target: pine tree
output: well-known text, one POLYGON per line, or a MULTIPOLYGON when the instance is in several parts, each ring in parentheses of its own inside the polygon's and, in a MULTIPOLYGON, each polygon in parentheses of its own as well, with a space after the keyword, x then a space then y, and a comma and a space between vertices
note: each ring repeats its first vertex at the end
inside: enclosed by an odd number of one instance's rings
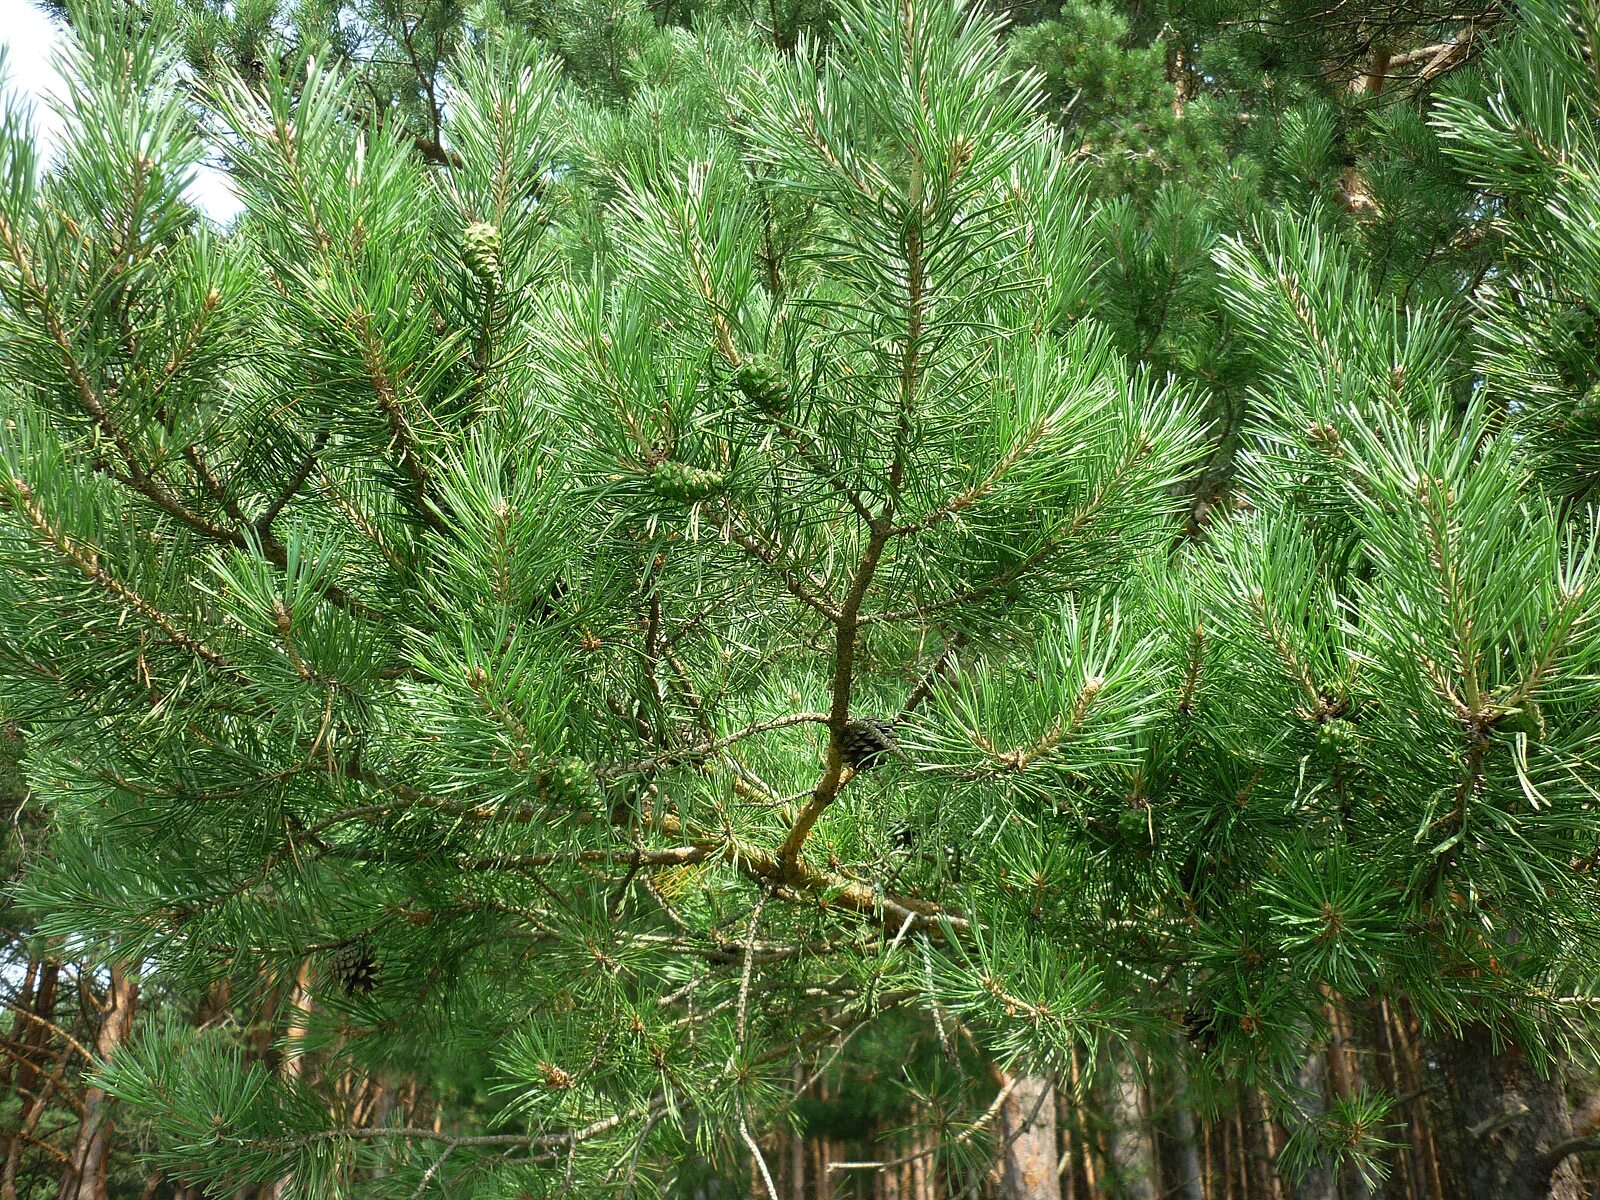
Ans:
POLYGON ((43 174, 21 113, 0 134, 0 718, 25 733, 22 775, 52 824, 15 895, 33 935, 73 947, 149 1011, 105 1041, 78 1157, 100 1162, 104 1113, 149 1125, 154 1165, 176 1181, 273 1195, 512 1195, 782 1182, 762 1139, 780 1122, 871 1139, 894 1127, 963 1187, 997 1163, 1008 1200, 1053 1187, 1054 1123, 1104 1095, 1119 1165, 1151 1187, 1163 1166, 1138 1097, 1171 1081, 1202 1117, 1233 1105, 1252 1174, 1376 1184, 1398 1147, 1400 1088, 1307 1056, 1391 999, 1420 1020, 1453 1098, 1466 1197, 1576 1194, 1559 1059, 1585 1041, 1598 920, 1592 804, 1600 672, 1592 510, 1594 131, 1572 105, 1594 100, 1595 13, 1536 3, 1488 40, 1440 29, 1445 13, 1277 14, 1309 38, 1267 37, 1223 14, 1074 5, 1020 35, 956 0, 702 8, 487 6, 369 14, 370 39, 341 39, 326 10, 191 2, 157 10, 108 3, 75 10, 68 151, 43 174), (246 207, 222 232, 184 201, 185 178, 205 153, 225 162, 246 207), (847 1090, 845 1104, 806 1099, 819 1078, 847 1090))
POLYGON ((286 1070, 271 1072, 217 1035, 156 1022, 106 1066, 107 1087, 153 1125, 165 1171, 208 1186, 284 1178, 292 1194, 331 1196, 370 1166, 411 1187, 538 1189, 570 1177, 621 1184, 668 1169, 687 1140, 741 1156, 792 1085, 790 1060, 909 1007, 1007 1060, 1041 1061, 1107 1021, 1099 973, 1033 936, 1016 870, 1052 790, 1125 761, 1145 710, 1157 644, 1117 603, 1131 570, 1170 538, 1171 491, 1196 449, 1188 405, 1123 362, 1084 312, 1091 245, 1078 182, 983 15, 940 2, 844 11, 829 55, 748 49, 715 75, 729 119, 700 152, 617 181, 607 243, 584 270, 565 270, 536 195, 564 170, 554 69, 511 49, 464 61, 441 109, 453 166, 441 173, 396 133, 351 128, 343 79, 315 66, 301 83, 227 76, 205 96, 246 211, 226 238, 208 229, 181 197, 201 147, 160 34, 106 10, 81 13, 71 101, 78 120, 62 169, 37 182, 23 131, 6 136, 6 712, 29 727, 28 777, 56 794, 53 846, 26 889, 42 928, 188 983, 297 981, 286 1070), (344 1065, 450 1075, 490 1090, 445 1131, 331 1126, 328 1084, 344 1065), (905 856, 893 834, 908 823, 962 849, 959 877, 943 855, 905 856), (805 215, 804 235, 775 256, 763 228, 787 204, 805 215))
POLYGON ((1552 1167, 1559 1195, 1565 1102, 1526 1067, 1507 1068, 1520 1051, 1534 1057, 1578 1028, 1560 998, 1583 990, 1597 900, 1583 865, 1592 848, 1595 616, 1592 522, 1552 511, 1521 453, 1459 369, 1447 312, 1420 306, 1402 312, 1380 301, 1349 252, 1313 225, 1281 222, 1256 234, 1266 254, 1236 243, 1220 256, 1241 327, 1255 330, 1266 375, 1244 469, 1251 514, 1211 528, 1210 545, 1194 554, 1188 586, 1170 593, 1168 628, 1188 631, 1184 721, 1148 774, 1179 783, 1148 801, 1167 818, 1151 830, 1152 852, 1170 862, 1195 923, 1175 933, 1220 1043, 1235 1039, 1287 1067, 1293 1044, 1320 1021, 1310 979, 1345 996, 1405 995, 1435 1028, 1467 1030, 1454 1070, 1464 1080, 1496 1059, 1517 1078, 1481 1101, 1500 1115, 1521 1095, 1540 1115, 1503 1134, 1480 1195, 1545 1195, 1552 1167), (1208 687, 1219 687, 1216 709, 1202 701, 1208 687), (1215 807, 1232 792, 1232 812, 1215 807))
POLYGON ((1594 74, 1596 14, 1592 5, 1537 4, 1528 9, 1514 37, 1496 51, 1494 89, 1486 103, 1455 96, 1441 108, 1436 122, 1452 154, 1485 192, 1486 220, 1505 236, 1508 251, 1483 288, 1476 315, 1484 386, 1536 455, 1541 480, 1579 512, 1593 501, 1600 470, 1600 363, 1596 354, 1596 317, 1600 312, 1600 282, 1593 219, 1600 155, 1593 123, 1580 116, 1600 98, 1600 82, 1594 74))

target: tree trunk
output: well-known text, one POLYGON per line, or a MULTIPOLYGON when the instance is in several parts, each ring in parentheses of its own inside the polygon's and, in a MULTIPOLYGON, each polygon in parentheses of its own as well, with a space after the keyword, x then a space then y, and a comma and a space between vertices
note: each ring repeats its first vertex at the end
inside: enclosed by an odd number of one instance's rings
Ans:
POLYGON ((25 1142, 32 1137, 47 1107, 52 1093, 61 1088, 71 1051, 64 1045, 58 1053, 49 1075, 41 1078, 31 1099, 27 1101, 26 1113, 17 1132, 7 1137, 4 1167, 0 1171, 0 1200, 17 1200, 18 1194, 17 1184, 25 1142))
MULTIPOLYGON (((311 989, 312 961, 308 958, 301 961, 289 997, 289 1014, 285 1050, 280 1072, 286 1080, 297 1080, 305 1074, 304 1046, 308 1033, 314 1003, 311 989)), ((261 1186, 262 1200, 277 1200, 286 1190, 290 1181, 287 1177, 261 1186)))
MULTIPOLYGON (((18 1048, 24 1045, 28 1029, 24 1028, 28 1023, 20 1014, 31 1012, 34 989, 42 964, 30 955, 27 960, 24 977, 16 993, 12 1008, 17 1015, 12 1018, 12 1033, 23 1036, 18 1048)), ((16 1058, 9 1054, 0 1059, 0 1095, 8 1094, 16 1058)))
MULTIPOLYGON (((92 1086, 85 1091, 83 1113, 70 1159, 70 1164, 59 1193, 61 1200, 107 1200, 106 1170, 113 1127, 114 1100, 102 1087, 92 1086)), ((105 1011, 96 1040, 95 1051, 101 1063, 108 1062, 128 1038, 138 999, 137 975, 113 966, 105 1011)))
POLYGON ((1252 1178, 1252 1189, 1254 1194, 1267 1200, 1281 1200, 1282 1192, 1276 1170, 1276 1153, 1270 1109, 1262 1093, 1256 1087, 1246 1087, 1241 1102, 1246 1138, 1245 1142, 1252 1178))
POLYGON ((61 968, 61 963, 47 958, 41 965, 32 995, 26 1002, 27 1014, 43 1019, 38 1021, 23 1019, 13 1024, 22 1048, 22 1060, 15 1069, 14 1086, 19 1095, 36 1091, 43 1076, 34 1064, 43 1058, 51 1036, 51 1026, 42 1022, 53 1022, 55 1018, 56 998, 61 968))
POLYGON ((1187 1070, 1183 1049, 1182 1036, 1173 1039, 1177 1049, 1172 1059, 1173 1082, 1173 1132, 1176 1143, 1179 1176, 1174 1194, 1181 1200, 1204 1200, 1204 1192, 1194 1117, 1187 1093, 1187 1070))
MULTIPOLYGON (((52 1026, 45 1023, 53 1021, 60 964, 47 959, 36 965, 30 958, 28 974, 15 1007, 12 1028, 17 1044, 16 1058, 6 1060, 13 1073, 7 1080, 7 1087, 18 1099, 17 1125, 0 1134, 0 1200, 16 1200, 18 1176, 26 1139, 32 1136, 46 1108, 51 1087, 42 1066, 48 1059, 52 1026)), ((57 1069, 51 1077, 56 1080, 64 1068, 61 1059, 70 1052, 63 1048, 57 1058, 57 1069)))
MULTIPOLYGON (((1326 1052, 1320 1046, 1313 1049, 1300 1070, 1297 1081, 1300 1093, 1296 1098, 1300 1119, 1308 1125, 1314 1124, 1324 1116, 1327 1108, 1326 1085, 1327 1067, 1326 1052)), ((1326 1162, 1319 1161, 1301 1179, 1292 1181, 1296 1200, 1339 1200, 1333 1171, 1326 1162)))
POLYGON ((1023 1075, 1011 1080, 1011 1090, 1001 1107, 998 1132, 1001 1143, 999 1200, 1060 1200, 1056 1131, 1057 1111, 1053 1082, 1048 1075, 1023 1075))
POLYGON ((1157 1200, 1158 1186, 1153 1139, 1142 1105, 1142 1088, 1132 1047, 1128 1047, 1116 1057, 1114 1076, 1111 1085, 1111 1156, 1115 1176, 1116 1194, 1126 1200, 1157 1200))
POLYGON ((1497 1048, 1486 1026, 1466 1026, 1460 1039, 1443 1037, 1434 1042, 1453 1096, 1461 1158, 1462 1200, 1580 1200, 1583 1191, 1574 1159, 1551 1162, 1549 1151, 1572 1136, 1572 1127, 1559 1071, 1553 1065, 1549 1079, 1538 1075, 1521 1050, 1510 1043, 1497 1048))

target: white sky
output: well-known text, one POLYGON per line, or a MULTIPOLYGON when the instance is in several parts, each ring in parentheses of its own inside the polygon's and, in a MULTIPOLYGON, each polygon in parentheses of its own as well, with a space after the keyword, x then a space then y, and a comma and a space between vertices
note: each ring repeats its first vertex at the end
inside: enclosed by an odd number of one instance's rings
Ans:
MULTIPOLYGON (((53 60, 56 49, 66 34, 28 0, 0 0, 0 45, 7 48, 5 90, 19 92, 33 101, 34 128, 47 157, 58 145, 66 127, 61 116, 51 110, 46 101, 48 96, 65 94, 53 60)), ((226 223, 238 212, 240 205, 221 172, 202 166, 189 189, 190 199, 216 221, 226 223)))

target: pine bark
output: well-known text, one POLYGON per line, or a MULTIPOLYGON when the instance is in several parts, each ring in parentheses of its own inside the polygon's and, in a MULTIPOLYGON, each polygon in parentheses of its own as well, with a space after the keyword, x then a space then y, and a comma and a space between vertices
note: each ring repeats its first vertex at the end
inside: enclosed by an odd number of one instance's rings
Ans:
POLYGON ((1246 1089, 1241 1101, 1241 1114, 1244 1122, 1245 1140, 1254 1194, 1264 1200, 1282 1200, 1282 1191, 1276 1169, 1276 1151, 1269 1107, 1260 1091, 1254 1087, 1246 1089))
MULTIPOLYGON (((289 997, 289 1014, 285 1052, 281 1065, 281 1073, 285 1079, 296 1080, 305 1075, 304 1044, 308 1036, 314 1001, 311 989, 312 963, 308 957, 300 963, 289 997)), ((291 1181, 287 1177, 263 1185, 261 1192, 262 1200, 276 1200, 285 1193, 291 1181)))
MULTIPOLYGON (((1327 1107, 1327 1063, 1325 1051, 1319 1046, 1309 1054, 1299 1073, 1297 1081, 1299 1092, 1297 1103, 1301 1120, 1308 1124, 1314 1124, 1325 1115, 1327 1107)), ((1333 1172, 1325 1162, 1318 1162, 1300 1179, 1294 1182, 1296 1200, 1339 1200, 1333 1172)))
POLYGON ((1053 1080, 1047 1075, 1023 1075, 1012 1080, 1011 1090, 1001 1107, 998 1132, 1002 1143, 999 1200, 1059 1200, 1060 1192, 1056 1130, 1057 1106, 1053 1080))
POLYGON ((1111 1154, 1118 1196, 1125 1200, 1158 1200, 1158 1182, 1153 1139, 1142 1104, 1142 1088, 1136 1061, 1130 1048, 1117 1055, 1111 1086, 1111 1154))
MULTIPOLYGON (((113 1130, 114 1099, 100 1086, 91 1086, 85 1091, 83 1112, 70 1159, 70 1164, 59 1191, 61 1200, 107 1200, 106 1172, 113 1130)), ((96 1040, 95 1051, 101 1063, 108 1062, 125 1042, 131 1030, 138 999, 137 974, 113 966, 104 1014, 96 1040)))
POLYGON ((1175 1052, 1172 1058, 1173 1088, 1173 1115, 1172 1128, 1176 1146, 1176 1155, 1179 1175, 1174 1193, 1179 1200, 1205 1200, 1194 1116, 1188 1095, 1187 1067, 1184 1055, 1182 1038, 1177 1036, 1174 1040, 1175 1052))
POLYGON ((1434 1045, 1446 1072, 1454 1104, 1460 1148, 1461 1200, 1580 1200, 1584 1192, 1575 1162, 1571 1157, 1554 1164, 1549 1156, 1553 1148, 1572 1137, 1572 1125, 1559 1071, 1553 1065, 1547 1077, 1539 1074, 1520 1048, 1506 1042, 1497 1047, 1487 1026, 1466 1026, 1460 1038, 1440 1038, 1434 1045))

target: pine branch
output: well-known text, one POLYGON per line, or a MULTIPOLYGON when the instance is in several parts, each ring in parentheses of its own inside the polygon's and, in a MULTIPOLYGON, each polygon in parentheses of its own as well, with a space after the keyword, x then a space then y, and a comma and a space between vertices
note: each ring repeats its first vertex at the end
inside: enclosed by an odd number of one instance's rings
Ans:
POLYGON ((53 1022, 9 1000, 0 999, 0 1003, 17 1017, 21 1017, 47 1029, 63 1039, 66 1045, 79 1054, 91 1070, 99 1062, 98 1058, 66 1031, 53 1022))
POLYGON ((301 464, 280 492, 268 505, 254 523, 257 536, 265 543, 273 541, 272 527, 277 518, 292 499, 296 496, 318 464, 318 456, 327 444, 329 436, 327 430, 319 432, 301 464))
POLYGON ((837 623, 840 618, 839 612, 824 595, 818 596, 791 570, 782 563, 779 553, 766 546, 756 535, 743 533, 735 526, 738 516, 735 510, 711 508, 713 515, 721 515, 731 540, 750 556, 774 571, 791 595, 824 616, 832 623, 837 623))
POLYGON ((429 473, 420 456, 400 396, 384 362, 381 347, 373 333, 370 318, 363 315, 360 321, 362 344, 362 361, 382 412, 389 422, 392 444, 397 450, 402 468, 411 485, 413 507, 426 525, 446 539, 454 537, 450 526, 432 506, 432 487, 429 473))
MULTIPOLYGON (((990 1125, 999 1114, 1005 1103, 1022 1078, 1021 1074, 1011 1077, 1000 1089, 994 1099, 981 1115, 953 1138, 942 1138, 932 1147, 887 1160, 869 1161, 849 1161, 835 1160, 828 1163, 826 1170, 830 1172, 837 1170, 872 1170, 878 1173, 937 1155, 945 1154, 952 1148, 966 1144, 990 1125)), ((1027 1125, 1023 1123, 1022 1130, 1026 1130, 1027 1125)), ((1036 1104, 1042 1103, 1043 1095, 1036 1104)))
POLYGON ((178 626, 175 620, 129 587, 118 581, 100 566, 98 553, 77 543, 51 524, 26 481, 19 478, 9 480, 9 490, 14 504, 49 545, 70 562, 89 580, 120 602, 122 606, 162 632, 171 643, 193 653, 212 666, 227 670, 231 665, 227 659, 178 626))
POLYGON ((888 624, 912 620, 924 620, 937 613, 972 603, 1022 579, 1065 547, 1094 520, 1109 503, 1119 486, 1148 455, 1148 446, 1137 441, 1123 462, 1078 508, 1070 518, 1061 522, 1025 559, 978 584, 916 607, 870 613, 860 619, 863 625, 888 624))
MULTIPOLYGON (((106 401, 75 352, 61 319, 49 302, 47 293, 37 282, 28 256, 4 215, 0 213, 0 237, 17 267, 29 303, 21 306, 25 312, 31 306, 57 350, 78 405, 119 453, 122 468, 108 471, 111 476, 182 523, 212 541, 241 550, 254 549, 246 535, 215 522, 188 507, 158 475, 147 470, 134 443, 112 416, 106 401)), ((206 464, 197 447, 189 446, 182 453, 206 488, 221 500, 226 511, 242 524, 250 524, 206 464)), ((377 619, 377 613, 330 582, 323 593, 335 606, 368 619, 377 619)), ((262 553, 275 568, 283 570, 288 562, 286 548, 259 525, 255 530, 262 553)))
POLYGON ((462 870, 515 869, 550 866, 559 863, 602 864, 624 866, 657 867, 691 865, 714 857, 725 850, 725 846, 709 845, 687 845, 649 850, 591 850, 520 853, 505 853, 473 858, 457 858, 456 863, 462 870))
MULTIPOLYGON (((828 758, 824 774, 792 826, 780 850, 780 860, 786 872, 795 871, 802 847, 812 829, 852 776, 842 759, 842 740, 849 722, 861 606, 875 577, 880 558, 895 529, 893 521, 904 480, 904 471, 911 433, 911 416, 922 368, 920 353, 923 324, 923 269, 920 224, 913 224, 906 231, 907 284, 907 331, 901 357, 899 406, 892 461, 888 478, 888 497, 881 512, 868 518, 869 539, 837 618, 828 758)), ((913 163, 912 205, 920 210, 921 200, 921 163, 913 163)))
MULTIPOLYGON (((881 895, 862 882, 795 862, 786 864, 780 855, 734 842, 723 836, 700 829, 668 813, 657 822, 660 831, 670 837, 686 836, 689 845, 672 853, 704 852, 705 859, 724 857, 755 882, 788 890, 789 896, 852 912, 896 928, 909 919, 913 931, 939 932, 944 922, 959 933, 970 928, 968 919, 942 906, 911 897, 881 895)), ((477 820, 537 821, 546 818, 546 811, 531 804, 508 810, 465 801, 446 800, 382 777, 363 767, 335 764, 338 771, 396 795, 395 801, 349 809, 323 819, 298 837, 303 841, 342 821, 382 816, 410 807, 428 808, 448 815, 477 820)), ((612 816, 613 824, 624 824, 633 818, 624 813, 612 816)), ((630 861, 634 851, 620 851, 621 861, 630 861)), ((583 823, 599 819, 586 814, 583 823)))
POLYGON ((1600 1151, 1600 1135, 1591 1134, 1580 1137, 1574 1137, 1558 1143, 1540 1156, 1535 1162, 1534 1167, 1541 1177, 1546 1178, 1567 1158, 1573 1155, 1600 1151))
POLYGON ((942 505, 923 514, 913 521, 895 527, 895 535, 908 535, 934 528, 977 504, 996 488, 1014 466, 1032 451, 1048 430, 1048 424, 1041 419, 999 459, 983 479, 953 496, 942 505))
POLYGON ((861 520, 870 525, 875 517, 857 489, 826 461, 820 449, 815 444, 816 438, 810 432, 788 421, 780 414, 769 414, 757 412, 758 421, 770 421, 799 457, 802 463, 817 477, 825 482, 848 502, 861 520))
POLYGON ((811 830, 853 774, 845 765, 842 756, 842 741, 849 717, 860 609, 890 534, 889 507, 883 517, 876 520, 850 589, 838 614, 831 705, 829 715, 830 741, 826 768, 809 801, 797 817, 780 850, 779 857, 785 873, 797 872, 799 853, 811 830))
POLYGON ((663 754, 597 769, 596 773, 601 779, 652 771, 661 767, 707 757, 748 738, 762 733, 808 723, 827 723, 830 719, 829 713, 803 712, 788 715, 751 725, 727 735, 663 754))
POLYGON ((966 644, 967 636, 964 632, 957 632, 949 640, 935 661, 911 692, 901 707, 897 720, 903 720, 911 716, 936 689, 942 679, 946 677, 958 651, 966 644))

